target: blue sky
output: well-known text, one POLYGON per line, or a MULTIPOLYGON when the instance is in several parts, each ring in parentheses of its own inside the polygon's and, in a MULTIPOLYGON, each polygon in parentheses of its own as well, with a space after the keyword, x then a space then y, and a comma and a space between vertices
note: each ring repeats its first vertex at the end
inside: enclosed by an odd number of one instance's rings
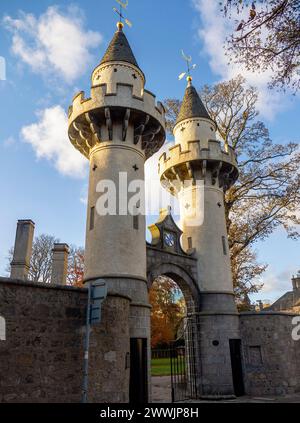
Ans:
MULTIPOLYGON (((0 275, 5 273, 7 250, 13 245, 17 218, 30 218, 36 222, 36 234, 49 233, 70 244, 84 245, 86 207, 84 201, 87 184, 87 175, 84 160, 66 144, 65 114, 74 94, 80 90, 89 91, 91 72, 100 60, 115 30, 116 17, 112 9, 115 4, 114 0, 59 1, 41 0, 2 0, 0 4, 0 55, 6 59, 6 81, 0 81, 0 91, 2 100, 0 134, 0 189, 2 204, 0 211, 0 275)), ((272 138, 277 142, 299 141, 300 128, 299 115, 300 104, 299 97, 281 93, 269 92, 266 86, 267 75, 251 75, 236 67, 229 69, 222 44, 230 28, 218 12, 217 1, 192 0, 162 1, 129 0, 128 17, 133 23, 133 29, 127 29, 126 33, 139 64, 146 76, 148 89, 155 93, 158 99, 173 97, 181 98, 184 90, 184 81, 178 82, 178 74, 184 70, 184 64, 180 56, 180 50, 184 48, 198 65, 194 75, 194 85, 210 84, 228 78, 240 72, 247 76, 249 83, 257 86, 260 92, 260 104, 261 118, 269 128, 272 138)), ((273 299, 290 288, 290 276, 300 268, 299 242, 288 240, 282 230, 278 230, 270 239, 257 245, 260 260, 268 263, 269 267, 264 276, 265 289, 258 297, 273 299)), ((155 159, 148 166, 148 176, 155 170, 155 159)))

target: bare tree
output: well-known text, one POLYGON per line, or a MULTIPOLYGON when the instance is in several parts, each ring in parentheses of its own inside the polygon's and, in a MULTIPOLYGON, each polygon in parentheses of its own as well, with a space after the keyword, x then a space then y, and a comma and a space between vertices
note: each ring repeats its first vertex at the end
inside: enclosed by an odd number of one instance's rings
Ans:
MULTIPOLYGON (((28 279, 32 281, 37 282, 49 283, 51 279, 52 261, 52 250, 55 242, 59 242, 59 240, 54 237, 46 234, 42 234, 37 237, 35 237, 33 242, 32 249, 32 253, 30 263, 30 267, 28 275, 28 279)), ((8 262, 6 269, 8 273, 10 273, 11 267, 11 262, 13 258, 14 249, 13 247, 9 249, 7 260, 8 262)))
POLYGON ((256 71, 270 69, 274 72, 269 86, 278 88, 290 87, 296 92, 300 87, 300 63, 299 59, 300 51, 300 0, 258 0, 254 1, 240 0, 223 0, 221 3, 222 11, 226 17, 230 17, 233 10, 239 14, 243 13, 247 13, 247 18, 238 20, 236 30, 227 41, 228 53, 230 61, 234 60, 245 65, 247 69, 256 71))
MULTIPOLYGON (((35 282, 51 283, 52 261, 52 251, 55 242, 56 243, 60 241, 53 236, 45 234, 42 234, 34 238, 32 250, 32 254, 30 263, 30 267, 28 275, 28 279, 35 282)), ((71 245, 68 260, 68 266, 67 283, 76 286, 81 286, 83 278, 83 269, 84 263, 83 258, 84 252, 82 248, 71 245)), ((8 255, 8 264, 6 269, 9 274, 10 272, 10 266, 13 256, 13 248, 10 248, 8 255)))
POLYGON ((55 243, 60 241, 51 235, 42 234, 35 238, 33 243, 32 254, 30 264, 30 268, 28 278, 33 281, 36 282, 50 283, 51 279, 52 265, 52 250, 55 243))

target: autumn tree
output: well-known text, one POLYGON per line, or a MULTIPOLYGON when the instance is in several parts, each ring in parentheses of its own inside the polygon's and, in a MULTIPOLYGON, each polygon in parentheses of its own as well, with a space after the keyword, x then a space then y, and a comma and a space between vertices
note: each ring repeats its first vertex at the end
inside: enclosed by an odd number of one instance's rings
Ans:
POLYGON ((151 312, 151 344, 152 348, 163 347, 167 345, 176 338, 176 334, 179 323, 185 313, 182 294, 175 282, 166 277, 158 277, 153 283, 149 293, 149 300, 152 307, 151 312))
MULTIPOLYGON (((276 144, 270 138, 269 132, 264 123, 259 120, 256 106, 258 98, 257 89, 245 86, 245 80, 240 76, 229 81, 217 84, 213 86, 205 86, 200 93, 202 99, 212 118, 217 124, 218 136, 223 143, 232 146, 237 156, 240 174, 237 183, 227 191, 225 198, 225 208, 235 292, 239 301, 243 300, 249 294, 258 291, 261 286, 257 280, 267 266, 256 262, 255 244, 269 237, 277 228, 281 227, 285 229, 288 236, 295 239, 299 236, 297 226, 300 222, 298 211, 300 204, 300 176, 299 167, 300 157, 298 145, 292 142, 285 144, 276 144)), ((165 100, 169 129, 175 124, 172 116, 176 116, 180 107, 180 103, 177 99, 165 100)))
POLYGON ((247 69, 254 71, 259 71, 272 70, 272 75, 270 82, 270 86, 279 88, 290 87, 296 92, 300 87, 300 63, 299 59, 300 51, 300 0, 258 0, 254 1, 240 0, 224 0, 220 3, 225 17, 240 16, 236 23, 236 28, 234 32, 227 40, 228 54, 231 60, 234 60, 245 65, 247 69))
MULTIPOLYGON (((28 275, 28 279, 35 282, 51 283, 52 261, 52 251, 55 242, 56 243, 60 241, 53 236, 45 234, 42 234, 34 238, 30 263, 30 267, 28 275)), ((67 283, 76 286, 81 286, 83 278, 83 249, 71 245, 68 260, 68 266, 67 283)), ((8 259, 7 272, 10 273, 10 266, 13 256, 13 248, 10 248, 8 255, 8 259)))
POLYGON ((84 265, 84 249, 80 247, 71 246, 69 255, 68 260, 68 268, 67 283, 70 285, 79 287, 83 287, 84 265))

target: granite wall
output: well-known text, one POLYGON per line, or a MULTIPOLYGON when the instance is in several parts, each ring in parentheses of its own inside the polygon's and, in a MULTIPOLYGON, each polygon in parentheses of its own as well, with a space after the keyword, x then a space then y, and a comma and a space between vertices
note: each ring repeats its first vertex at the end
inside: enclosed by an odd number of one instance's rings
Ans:
MULTIPOLYGON (((0 402, 80 402, 83 377, 83 348, 87 294, 87 289, 57 285, 26 282, 0 278, 0 316, 4 317, 6 324, 6 340, 0 340, 0 402)), ((124 297, 108 296, 103 304, 101 324, 93 327, 90 341, 89 402, 119 402, 128 400, 129 371, 128 366, 129 340, 129 327, 125 324, 128 320, 130 299, 124 297), (108 338, 107 334, 108 326, 113 327, 108 338)))
POLYGON ((83 346, 83 327, 85 319, 85 308, 87 296, 86 290, 66 287, 13 281, 0 278, 0 315, 6 319, 6 341, 0 341, 0 402, 75 402, 80 400, 80 395, 82 380, 83 346))
MULTIPOLYGON (((58 285, 33 283, 0 278, 0 316, 5 319, 5 335, 1 324, 0 353, 0 402, 80 402, 83 376, 83 347, 85 328, 85 317, 87 298, 87 289, 58 285)), ((300 391, 300 341, 294 341, 291 335, 293 314, 273 312, 240 314, 240 335, 242 342, 242 353, 245 388, 248 395, 282 395, 300 391)), ((129 349, 130 329, 129 325, 131 302, 127 296, 109 294, 103 305, 101 323, 93 328, 91 333, 89 371, 89 402, 128 402, 130 363, 129 349)), ((230 334, 225 333, 231 325, 227 322, 212 324, 209 315, 206 326, 202 315, 202 337, 211 349, 200 353, 203 363, 214 371, 219 367, 214 357, 217 350, 227 343, 229 338, 236 338, 237 328, 230 334), (220 327, 219 333, 214 333, 214 327, 220 327), (217 339, 218 345, 211 343, 217 339)), ((224 360, 219 368, 224 372, 224 360)), ((227 316, 234 319, 238 316, 227 316)))
POLYGON ((247 394, 256 396, 261 395, 284 395, 300 391, 300 340, 295 342, 292 338, 292 330, 294 326, 292 324, 293 314, 270 312, 262 312, 258 313, 242 313, 240 317, 240 328, 243 348, 244 368, 244 381, 247 394))

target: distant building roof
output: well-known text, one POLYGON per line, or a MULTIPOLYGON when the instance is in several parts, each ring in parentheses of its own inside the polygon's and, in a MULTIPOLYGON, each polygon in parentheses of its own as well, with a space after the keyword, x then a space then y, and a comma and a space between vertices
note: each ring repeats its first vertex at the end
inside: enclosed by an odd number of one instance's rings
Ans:
MULTIPOLYGON (((265 310, 276 311, 292 311, 296 308, 300 307, 300 292, 299 290, 297 291, 289 291, 287 292, 270 306, 265 309, 265 310)), ((295 312, 297 311, 296 309, 295 312)))

